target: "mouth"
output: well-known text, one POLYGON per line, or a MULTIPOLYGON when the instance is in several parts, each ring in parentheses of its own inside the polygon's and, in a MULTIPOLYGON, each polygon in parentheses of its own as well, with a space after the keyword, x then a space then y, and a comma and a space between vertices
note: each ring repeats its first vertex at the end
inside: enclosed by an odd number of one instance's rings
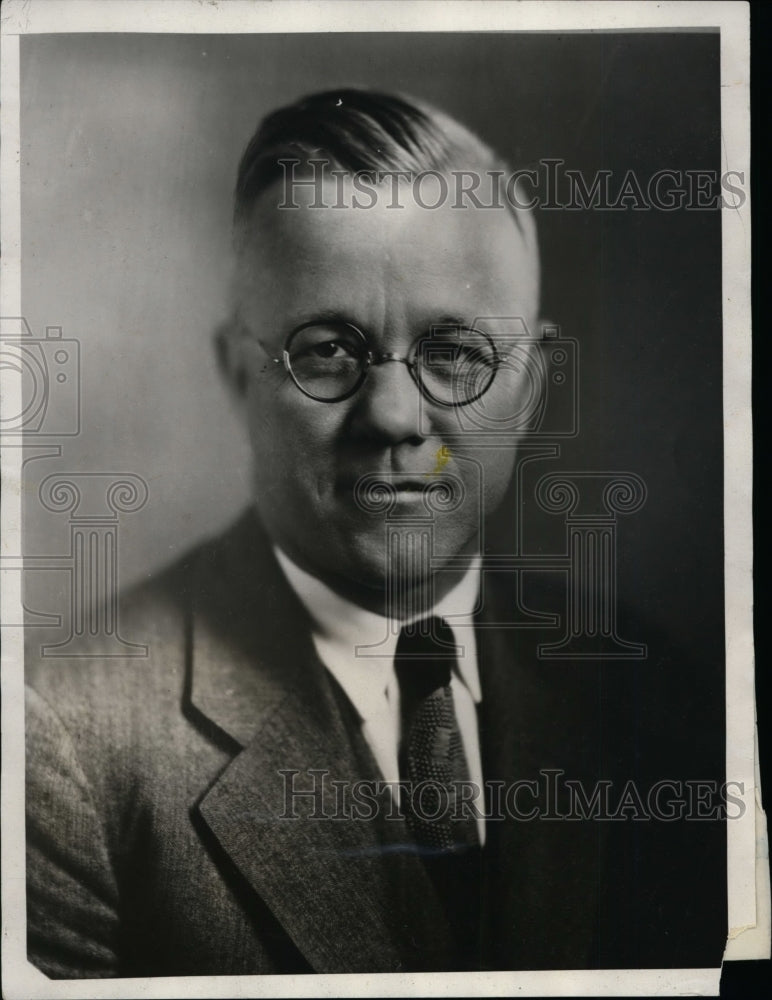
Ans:
POLYGON ((427 485, 426 482, 422 484, 414 481, 407 481, 401 482, 397 481, 390 484, 390 488, 396 505, 413 504, 423 505, 426 494, 425 490, 427 485))
POLYGON ((397 477, 392 474, 366 473, 358 476, 345 476, 339 482, 339 491, 348 495, 353 492, 370 491, 374 490, 392 493, 423 493, 432 483, 436 477, 413 475, 397 477))
POLYGON ((431 485, 428 479, 418 480, 420 479, 396 479, 394 480, 384 481, 384 485, 393 489, 398 493, 423 493, 428 486, 431 485))
POLYGON ((437 494, 442 494, 446 502, 456 494, 457 485, 441 476, 428 474, 424 476, 413 474, 402 476, 387 474, 370 473, 357 477, 345 477, 340 481, 339 494, 347 500, 353 499, 354 503, 365 512, 372 513, 384 512, 396 504, 432 503, 437 494))

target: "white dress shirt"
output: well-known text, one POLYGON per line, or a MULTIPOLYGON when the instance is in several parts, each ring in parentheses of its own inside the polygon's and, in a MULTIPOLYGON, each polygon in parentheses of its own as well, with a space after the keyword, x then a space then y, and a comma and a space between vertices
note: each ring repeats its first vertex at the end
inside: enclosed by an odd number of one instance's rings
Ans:
MULTIPOLYGON (((386 782, 399 782, 398 748, 400 736, 400 693, 394 666, 394 657, 401 627, 410 621, 399 622, 368 611, 343 598, 317 579, 298 567, 282 550, 274 548, 277 559, 291 586, 309 613, 313 623, 313 640, 321 661, 341 686, 359 715, 363 733, 386 782)), ((476 706, 481 700, 473 617, 480 586, 480 560, 476 558, 460 582, 422 618, 434 615, 445 619, 452 631, 458 648, 451 683, 454 704, 471 780, 477 789, 473 802, 478 806, 477 823, 480 845, 486 841, 482 789, 482 771, 476 706)), ((393 788, 399 797, 399 787, 394 783, 393 788)))

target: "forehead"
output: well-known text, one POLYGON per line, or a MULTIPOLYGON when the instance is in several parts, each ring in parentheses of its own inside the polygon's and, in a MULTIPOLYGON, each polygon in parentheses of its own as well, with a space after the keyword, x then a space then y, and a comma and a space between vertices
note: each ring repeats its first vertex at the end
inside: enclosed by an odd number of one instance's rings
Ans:
POLYGON ((314 207, 314 189, 301 188, 294 200, 299 208, 279 208, 280 196, 275 189, 266 193, 254 209, 242 262, 242 293, 252 311, 305 319, 309 310, 346 312, 365 324, 436 321, 454 315, 470 321, 483 316, 519 316, 531 323, 538 307, 538 258, 509 208, 455 207, 451 196, 435 208, 425 207, 438 199, 426 186, 417 200, 411 183, 403 182, 396 193, 392 185, 373 188, 375 198, 356 191, 350 178, 324 181, 323 197, 315 201, 330 207, 314 207))

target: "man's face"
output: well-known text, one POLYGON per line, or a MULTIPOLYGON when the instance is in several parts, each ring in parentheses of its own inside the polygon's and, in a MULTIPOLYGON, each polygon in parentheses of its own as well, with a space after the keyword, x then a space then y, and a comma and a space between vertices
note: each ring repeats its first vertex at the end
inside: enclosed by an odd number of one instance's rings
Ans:
MULTIPOLYGON (((510 213, 504 209, 452 208, 450 202, 432 211, 415 203, 406 187, 400 199, 403 209, 388 208, 390 194, 368 209, 309 208, 307 197, 298 210, 276 210, 277 199, 269 191, 257 206, 242 267, 241 308, 246 330, 238 345, 239 366, 246 374, 245 410, 255 461, 255 499, 261 518, 273 540, 301 566, 343 592, 362 587, 383 594, 389 573, 407 573, 395 546, 386 553, 386 514, 356 500, 354 486, 362 476, 371 475, 397 488, 388 523, 405 537, 427 513, 420 491, 425 484, 451 482, 457 506, 429 515, 433 534, 431 563, 418 571, 426 575, 457 555, 472 553, 478 545, 481 518, 499 503, 511 478, 516 451, 511 437, 501 439, 502 421, 518 410, 525 380, 506 366, 498 371, 486 395, 474 405, 498 432, 485 439, 459 440, 458 411, 424 399, 405 364, 374 364, 357 393, 341 402, 326 403, 305 396, 272 357, 280 358, 286 337, 300 325, 333 316, 346 320, 364 333, 375 356, 387 353, 403 357, 438 324, 458 322, 483 328, 495 342, 512 323, 490 317, 521 318, 531 327, 537 306, 537 268, 510 213)), ((325 200, 334 205, 337 192, 332 188, 325 200)))

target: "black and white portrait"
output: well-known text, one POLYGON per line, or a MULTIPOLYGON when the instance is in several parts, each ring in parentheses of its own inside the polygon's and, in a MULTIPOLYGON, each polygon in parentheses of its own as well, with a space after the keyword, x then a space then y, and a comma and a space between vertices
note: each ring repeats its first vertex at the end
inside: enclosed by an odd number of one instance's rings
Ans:
MULTIPOLYGON (((275 26, 233 28, 233 12, 202 12, 203 27, 159 29, 154 12, 123 30, 21 32, 18 36, 19 297, 3 300, 3 365, 19 382, 18 408, 3 417, 3 444, 18 466, 21 531, 6 568, 19 586, 18 691, 24 681, 23 954, 49 982, 136 979, 309 974, 528 973, 719 969, 735 912, 727 869, 752 873, 753 732, 728 729, 727 678, 753 678, 750 662, 734 663, 725 556, 735 543, 726 487, 726 357, 732 323, 725 247, 747 204, 747 163, 722 141, 722 45, 738 24, 575 31, 568 24, 527 30, 446 26, 379 30, 358 30, 354 25, 288 24, 267 4, 252 11, 275 26)), ((735 498, 738 522, 747 516, 742 488, 735 498)))

